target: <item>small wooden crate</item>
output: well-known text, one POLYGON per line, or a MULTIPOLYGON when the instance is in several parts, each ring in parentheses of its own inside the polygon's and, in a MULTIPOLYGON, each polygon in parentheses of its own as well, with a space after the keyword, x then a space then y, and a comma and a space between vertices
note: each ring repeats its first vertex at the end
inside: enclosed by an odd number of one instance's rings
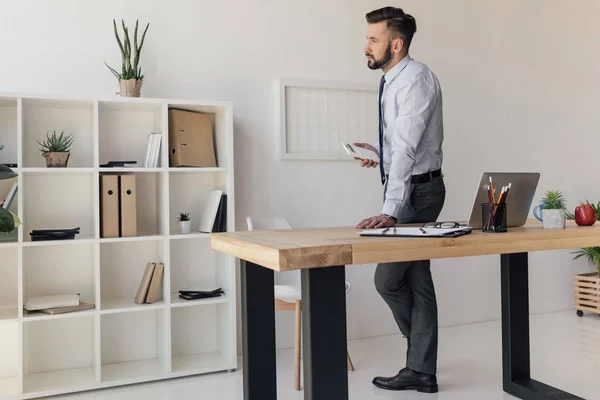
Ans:
POLYGON ((577 311, 577 316, 583 316, 584 311, 600 314, 600 278, 596 272, 589 273, 577 274, 574 278, 574 294, 575 296, 574 307, 577 311))

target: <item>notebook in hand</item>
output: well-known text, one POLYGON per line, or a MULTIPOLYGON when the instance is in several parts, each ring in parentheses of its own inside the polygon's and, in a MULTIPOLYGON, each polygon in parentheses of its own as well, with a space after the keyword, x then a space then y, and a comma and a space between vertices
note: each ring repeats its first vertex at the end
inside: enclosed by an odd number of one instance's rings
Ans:
POLYGON ((468 234, 472 231, 471 227, 443 228, 404 227, 391 227, 387 228, 366 230, 360 232, 360 236, 405 237, 456 237, 468 234))

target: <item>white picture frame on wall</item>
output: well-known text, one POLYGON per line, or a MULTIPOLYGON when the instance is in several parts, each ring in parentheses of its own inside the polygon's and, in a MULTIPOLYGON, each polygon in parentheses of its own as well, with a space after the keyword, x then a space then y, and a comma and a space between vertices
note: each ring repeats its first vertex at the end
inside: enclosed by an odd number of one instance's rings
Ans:
POLYGON ((378 108, 377 103, 378 89, 377 82, 370 84, 332 81, 280 78, 277 82, 278 100, 279 160, 297 160, 344 161, 353 160, 343 149, 341 142, 367 142, 372 143, 377 140, 378 118, 378 108))

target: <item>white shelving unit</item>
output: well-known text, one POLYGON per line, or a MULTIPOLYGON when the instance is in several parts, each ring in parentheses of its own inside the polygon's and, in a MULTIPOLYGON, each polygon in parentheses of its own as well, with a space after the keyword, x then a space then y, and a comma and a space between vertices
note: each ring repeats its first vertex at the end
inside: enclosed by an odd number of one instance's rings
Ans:
POLYGON ((19 192, 10 210, 18 214, 23 223, 12 235, 0 235, 0 400, 27 399, 190 375, 233 370, 237 368, 235 258, 211 250, 209 241, 210 234, 195 232, 205 203, 213 189, 222 190, 227 196, 227 231, 235 230, 232 105, 227 102, 200 102, 164 99, 130 98, 88 99, 0 93, 0 143, 6 146, 0 152, 0 163, 17 165, 19 192), (169 166, 168 143, 168 111, 171 107, 213 114, 218 168, 173 168, 169 166), (137 237, 102 238, 100 230, 100 175, 106 172, 135 173, 137 192, 137 237), (80 293, 81 301, 94 303, 96 309, 53 316, 25 311, 23 307, 30 296, 80 293), (68 168, 46 168, 37 143, 54 130, 75 136, 68 168), (151 304, 136 305, 134 298, 148 262, 163 262, 162 301, 151 304), (163 136, 157 168, 102 168, 98 166, 112 160, 135 160, 143 166, 149 132, 161 132, 163 136), (81 227, 75 240, 31 241, 30 232, 35 229, 74 228, 81 227), (208 300, 186 301, 178 297, 178 290, 203 290, 217 287, 224 289, 225 296, 208 300), (192 233, 180 235, 177 218, 180 212, 190 212, 192 233))

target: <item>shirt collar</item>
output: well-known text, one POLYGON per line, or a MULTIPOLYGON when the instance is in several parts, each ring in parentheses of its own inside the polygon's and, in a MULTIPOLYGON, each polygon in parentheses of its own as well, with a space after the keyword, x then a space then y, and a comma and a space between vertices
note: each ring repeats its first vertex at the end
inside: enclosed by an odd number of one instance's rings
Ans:
POLYGON ((412 58, 407 54, 402 60, 391 69, 384 75, 386 83, 390 82, 407 66, 410 61, 412 61, 412 58))

